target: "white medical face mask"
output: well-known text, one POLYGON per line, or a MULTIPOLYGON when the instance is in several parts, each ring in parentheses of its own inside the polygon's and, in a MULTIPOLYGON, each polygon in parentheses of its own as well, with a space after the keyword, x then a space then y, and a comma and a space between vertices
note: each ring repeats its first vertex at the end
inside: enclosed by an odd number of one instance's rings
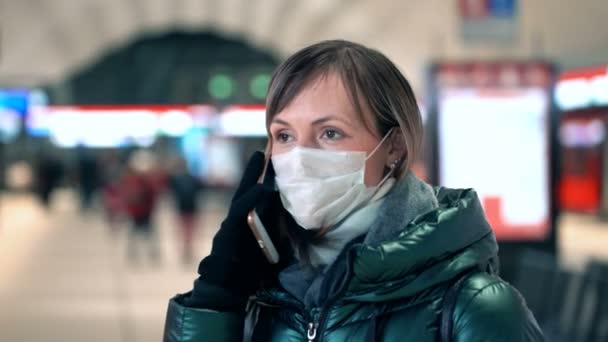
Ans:
POLYGON ((289 151, 272 157, 272 161, 276 176, 275 180, 281 196, 282 204, 300 226, 309 230, 319 229, 332 226, 341 221, 351 213, 373 200, 378 194, 378 189, 383 188, 383 195, 390 190, 390 186, 384 187, 386 180, 393 174, 394 166, 377 186, 367 187, 364 182, 366 161, 384 142, 393 130, 391 129, 374 150, 366 158, 366 152, 350 151, 334 151, 308 148, 296 147, 289 151))

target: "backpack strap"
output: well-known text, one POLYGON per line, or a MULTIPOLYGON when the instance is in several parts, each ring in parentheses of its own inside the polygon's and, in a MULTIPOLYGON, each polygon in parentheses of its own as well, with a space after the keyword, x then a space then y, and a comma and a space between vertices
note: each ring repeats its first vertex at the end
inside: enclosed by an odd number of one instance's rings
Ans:
POLYGON ((453 317, 458 296, 466 280, 471 276, 480 270, 474 269, 463 273, 449 286, 444 295, 443 300, 443 307, 441 312, 440 331, 440 342, 452 342, 453 326, 454 321, 453 317))

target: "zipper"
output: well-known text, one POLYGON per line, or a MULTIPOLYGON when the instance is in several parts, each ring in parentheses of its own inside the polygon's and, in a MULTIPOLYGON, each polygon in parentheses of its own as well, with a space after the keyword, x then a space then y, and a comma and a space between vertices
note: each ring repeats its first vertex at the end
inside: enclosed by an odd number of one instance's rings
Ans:
MULTIPOLYGON (((282 305, 294 309, 302 315, 305 320, 309 322, 307 326, 306 335, 308 342, 321 342, 321 333, 327 322, 327 315, 329 310, 343 295, 346 291, 348 282, 346 280, 343 285, 335 295, 327 300, 325 304, 320 308, 313 308, 310 312, 302 305, 297 300, 277 299, 270 297, 271 300, 267 301, 258 297, 256 301, 261 304, 269 306, 280 306, 282 305)), ((353 245, 357 244, 357 240, 351 242, 344 247, 344 251, 346 252, 346 271, 344 275, 345 278, 349 278, 352 274, 352 261, 353 255, 350 251, 353 245)))
POLYGON ((306 330, 306 335, 308 342, 319 342, 318 338, 320 337, 319 332, 320 323, 324 320, 330 305, 325 305, 321 308, 314 308, 310 310, 306 310, 304 306, 296 302, 284 299, 280 300, 272 299, 268 301, 257 297, 256 303, 263 306, 277 308, 284 307, 293 309, 303 316, 304 320, 308 322, 306 330))
MULTIPOLYGON (((308 325, 307 335, 308 339, 308 342, 317 342, 321 341, 320 333, 325 326, 327 315, 330 309, 333 305, 336 300, 332 298, 332 300, 330 300, 321 308, 316 308, 312 309, 312 313, 310 316, 313 318, 308 325)), ((337 296, 333 298, 340 298, 337 296)))
POLYGON ((326 303, 322 308, 314 308, 309 311, 305 309, 303 305, 287 300, 272 300, 271 302, 262 300, 258 298, 256 301, 259 305, 276 308, 285 307, 293 309, 301 314, 307 323, 306 335, 308 342, 321 342, 319 333, 326 323, 327 314, 329 310, 340 296, 339 294, 326 303))
POLYGON ((314 342, 317 336, 318 322, 310 322, 308 326, 307 334, 308 342, 314 342))
POLYGON ((310 312, 309 314, 310 320, 308 324, 307 332, 307 336, 308 342, 315 342, 318 336, 319 320, 320 313, 321 309, 319 308, 313 308, 310 312))
MULTIPOLYGON (((309 323, 307 332, 308 342, 321 342, 321 333, 326 326, 328 313, 331 308, 343 295, 346 292, 348 281, 344 281, 343 285, 333 297, 327 299, 326 303, 319 309, 315 308, 312 310, 313 314, 311 315, 314 319, 309 323)), ((346 270, 344 277, 348 279, 352 274, 352 260, 353 256, 350 252, 350 246, 347 245, 348 249, 344 249, 348 251, 346 255, 346 270)))

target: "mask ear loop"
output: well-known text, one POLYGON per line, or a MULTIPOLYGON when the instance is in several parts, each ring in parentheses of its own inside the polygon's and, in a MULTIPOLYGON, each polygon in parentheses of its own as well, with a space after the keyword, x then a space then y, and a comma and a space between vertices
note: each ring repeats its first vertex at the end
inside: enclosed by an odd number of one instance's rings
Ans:
MULTIPOLYGON (((397 159, 391 163, 389 172, 385 175, 379 183, 378 182, 377 188, 379 188, 394 174, 396 167, 400 160, 401 159, 397 159)), ((391 135, 395 128, 396 127, 391 127, 384 137, 382 139, 374 149, 368 155, 365 159, 367 161, 384 143, 391 135)))
POLYGON ((382 139, 374 149, 367 155, 365 159, 366 161, 378 150, 391 135, 394 129, 394 127, 391 127, 384 137, 382 139))
MULTIPOLYGON (((398 159, 394 160, 389 167, 391 169, 387 173, 378 184, 377 187, 376 185, 377 189, 376 191, 382 186, 383 186, 386 181, 394 175, 396 169, 398 164, 401 160, 399 157, 398 159)), ((391 127, 385 136, 378 145, 372 152, 368 157, 372 155, 385 141, 391 135, 395 128, 396 127, 391 127)))

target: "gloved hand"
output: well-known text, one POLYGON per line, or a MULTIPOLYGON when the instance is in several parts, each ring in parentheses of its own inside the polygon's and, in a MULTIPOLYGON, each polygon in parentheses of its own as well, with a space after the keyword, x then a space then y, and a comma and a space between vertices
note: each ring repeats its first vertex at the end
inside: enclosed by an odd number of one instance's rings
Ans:
POLYGON ((213 240, 211 253, 201 261, 198 271, 201 277, 195 282, 194 290, 190 296, 191 306, 223 306, 228 303, 220 303, 208 305, 211 293, 215 293, 217 298, 218 288, 227 290, 233 295, 240 297, 241 301, 256 291, 260 286, 261 282, 275 279, 280 269, 285 266, 284 262, 291 256, 291 252, 285 247, 290 245, 280 240, 277 226, 279 213, 284 210, 281 203, 278 191, 274 190, 274 172, 270 163, 263 184, 258 184, 257 181, 262 172, 264 165, 264 154, 256 151, 248 163, 240 184, 233 197, 229 211, 219 230, 213 240), (271 239, 277 248, 282 262, 276 265, 270 264, 264 255, 248 225, 246 219, 249 212, 255 207, 271 239))

